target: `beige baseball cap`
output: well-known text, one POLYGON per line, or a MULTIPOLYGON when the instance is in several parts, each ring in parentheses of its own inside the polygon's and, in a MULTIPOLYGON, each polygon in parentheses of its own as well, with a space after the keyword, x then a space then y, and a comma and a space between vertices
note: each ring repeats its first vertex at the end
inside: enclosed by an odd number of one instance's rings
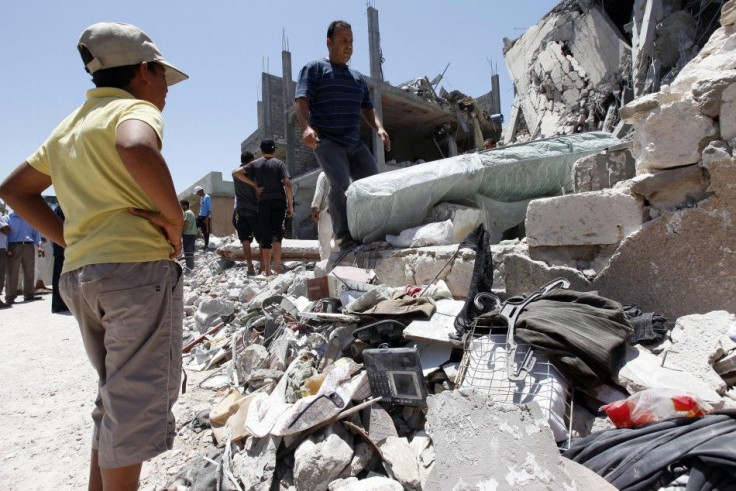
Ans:
POLYGON ((94 58, 86 66, 90 74, 102 69, 138 64, 144 62, 155 62, 164 66, 167 83, 170 86, 190 77, 166 61, 150 37, 139 28, 129 24, 113 22, 101 22, 89 26, 82 34, 78 43, 78 48, 84 46, 94 58))

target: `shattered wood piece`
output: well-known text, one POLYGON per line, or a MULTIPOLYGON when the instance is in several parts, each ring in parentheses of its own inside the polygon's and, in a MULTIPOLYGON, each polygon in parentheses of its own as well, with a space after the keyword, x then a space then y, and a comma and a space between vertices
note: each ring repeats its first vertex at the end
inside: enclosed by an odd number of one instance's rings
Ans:
POLYGON ((355 323, 360 322, 360 317, 355 315, 331 313, 298 312, 298 316, 305 319, 315 320, 328 323, 333 322, 351 323, 355 323))
POLYGON ((190 343, 183 347, 182 353, 188 353, 195 346, 200 343, 204 340, 209 336, 217 332, 221 328, 226 324, 222 322, 209 329, 206 333, 201 335, 190 343))

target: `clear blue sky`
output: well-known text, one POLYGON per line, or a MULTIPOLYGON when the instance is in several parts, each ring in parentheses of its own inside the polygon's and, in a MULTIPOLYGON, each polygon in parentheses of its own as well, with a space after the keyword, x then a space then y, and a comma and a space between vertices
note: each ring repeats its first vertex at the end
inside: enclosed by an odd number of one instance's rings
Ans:
MULTIPOLYGON (((179 193, 209 171, 221 171, 227 175, 239 162, 240 142, 257 128, 256 102, 260 97, 261 73, 266 65, 271 73, 281 75, 282 31, 286 33, 292 57, 293 76, 309 60, 326 56, 326 28, 331 20, 342 18, 353 25, 354 51, 351 66, 364 73, 369 73, 366 2, 362 0, 321 0, 299 1, 221 0, 215 1, 131 0, 112 2, 97 0, 12 0, 4 2, 0 16, 0 178, 4 178, 37 148, 58 122, 83 101, 85 91, 93 86, 84 70, 75 45, 85 27, 98 21, 117 21, 135 24, 149 34, 169 61, 190 75, 190 79, 170 88, 164 115, 166 125, 163 150, 179 193)), ((397 84, 418 76, 434 77, 450 64, 441 86, 477 97, 490 90, 491 62, 500 74, 502 108, 506 118, 514 95, 502 57, 503 38, 516 39, 559 2, 546 0, 372 0, 378 11, 386 81, 397 84)))

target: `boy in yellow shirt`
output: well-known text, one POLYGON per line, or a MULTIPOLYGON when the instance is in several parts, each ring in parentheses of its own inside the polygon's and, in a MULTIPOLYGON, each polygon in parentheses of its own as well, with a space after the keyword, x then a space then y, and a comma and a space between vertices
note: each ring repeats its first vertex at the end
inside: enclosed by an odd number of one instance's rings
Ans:
POLYGON ((183 314, 181 268, 173 260, 180 253, 183 218, 168 167, 161 153, 163 126, 162 115, 168 86, 189 78, 163 58, 153 41, 136 26, 105 21, 91 26, 82 33, 77 46, 84 64, 96 87, 87 92, 87 100, 56 127, 47 140, 0 185, 0 196, 42 234, 66 249, 60 285, 61 295, 78 322, 87 354, 99 377, 98 394, 92 414, 94 423, 89 489, 137 489, 142 462, 172 447, 176 428, 171 408, 178 395, 181 373, 182 318, 183 314), (64 224, 44 202, 41 193, 53 184, 66 217, 64 224))

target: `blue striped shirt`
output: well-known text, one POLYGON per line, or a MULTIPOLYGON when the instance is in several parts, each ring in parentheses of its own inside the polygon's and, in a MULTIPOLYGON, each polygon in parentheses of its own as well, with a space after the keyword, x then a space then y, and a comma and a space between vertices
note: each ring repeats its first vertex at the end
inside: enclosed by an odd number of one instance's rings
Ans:
POLYGON ((311 62, 304 66, 299 74, 295 94, 296 99, 304 97, 309 98, 310 125, 315 128, 321 138, 327 138, 343 145, 354 146, 360 142, 360 131, 361 109, 373 109, 367 83, 359 72, 348 67, 331 63, 328 59, 319 59, 311 62))

